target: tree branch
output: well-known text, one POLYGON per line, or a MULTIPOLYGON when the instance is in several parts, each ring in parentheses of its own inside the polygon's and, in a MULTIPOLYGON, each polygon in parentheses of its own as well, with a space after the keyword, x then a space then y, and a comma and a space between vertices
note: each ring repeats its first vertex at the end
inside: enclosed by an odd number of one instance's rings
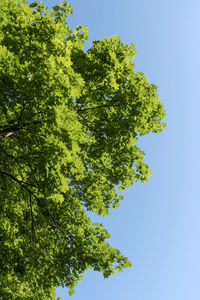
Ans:
POLYGON ((33 240, 33 236, 35 241, 36 241, 36 237, 34 227, 34 220, 33 215, 32 204, 31 193, 29 193, 29 202, 30 206, 31 218, 31 233, 32 231, 31 237, 32 242, 33 240))
POLYGON ((34 185, 18 179, 11 174, 6 171, 5 171, 1 169, 0 168, 0 173, 4 174, 8 176, 15 181, 21 185, 25 188, 30 192, 32 193, 32 191, 28 189, 25 185, 31 186, 37 188, 38 188, 38 187, 34 185))
POLYGON ((108 109, 112 106, 110 105, 104 104, 106 105, 101 105, 99 106, 86 108, 82 109, 79 109, 76 111, 81 112, 86 111, 94 109, 104 108, 108 108, 108 109))

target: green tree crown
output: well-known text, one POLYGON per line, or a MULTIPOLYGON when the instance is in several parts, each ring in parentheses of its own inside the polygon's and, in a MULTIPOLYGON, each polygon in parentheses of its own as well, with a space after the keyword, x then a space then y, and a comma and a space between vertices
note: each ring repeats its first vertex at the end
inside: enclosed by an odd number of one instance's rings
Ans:
POLYGON ((151 173, 144 159, 144 153, 137 145, 138 138, 151 132, 160 133, 165 126, 162 121, 165 115, 163 105, 159 102, 156 85, 150 84, 142 72, 135 72, 133 60, 136 53, 135 46, 123 44, 118 36, 94 41, 90 49, 83 51, 84 42, 88 37, 87 27, 79 26, 73 31, 67 24, 66 17, 73 12, 69 3, 62 1, 60 6, 54 6, 50 12, 41 2, 29 4, 24 0, 1 0, 0 7, 0 173, 0 294, 6 299, 55 299, 55 294, 51 287, 65 286, 73 293, 74 288, 84 272, 89 268, 101 272, 106 277, 131 265, 128 259, 106 241, 110 236, 101 223, 92 223, 86 211, 91 211, 102 216, 108 214, 111 208, 116 208, 123 197, 119 192, 138 181, 146 182, 151 173))

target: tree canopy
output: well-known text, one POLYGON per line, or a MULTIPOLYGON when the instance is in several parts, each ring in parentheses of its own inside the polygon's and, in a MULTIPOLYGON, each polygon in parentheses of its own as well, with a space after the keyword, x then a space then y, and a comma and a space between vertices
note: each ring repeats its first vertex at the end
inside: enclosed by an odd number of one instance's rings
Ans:
POLYGON ((154 84, 150 84, 142 72, 135 72, 133 62, 136 52, 134 44, 127 45, 121 42, 118 36, 96 40, 86 52, 83 48, 88 35, 86 26, 78 26, 73 30, 68 26, 66 17, 73 12, 69 3, 63 2, 49 10, 41 2, 29 4, 24 0, 1 0, 0 7, 0 262, 0 295, 6 299, 53 299, 52 287, 65 286, 72 292, 84 271, 89 268, 102 272, 104 278, 131 265, 129 260, 107 242, 109 235, 101 223, 92 223, 86 211, 93 212, 103 216, 109 213, 111 209, 117 207, 123 196, 120 192, 137 181, 146 182, 151 173, 144 159, 144 153, 137 145, 138 138, 151 132, 160 133, 165 126, 162 120, 166 113, 158 98, 157 88, 154 84))

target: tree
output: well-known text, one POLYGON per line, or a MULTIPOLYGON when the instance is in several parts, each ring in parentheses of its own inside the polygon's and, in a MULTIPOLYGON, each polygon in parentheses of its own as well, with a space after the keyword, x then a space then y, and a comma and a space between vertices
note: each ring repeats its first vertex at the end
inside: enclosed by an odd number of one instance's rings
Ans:
POLYGON ((138 138, 151 132, 160 133, 165 125, 162 120, 165 115, 163 105, 159 102, 156 86, 148 83, 143 73, 134 71, 135 46, 122 43, 118 36, 94 41, 90 49, 83 51, 84 41, 88 36, 86 26, 78 26, 74 31, 67 26, 66 17, 73 12, 71 6, 65 2, 49 11, 42 2, 29 4, 24 0, 2 0, 0 6, 0 131, 0 240, 0 293, 6 299, 52 299, 52 288, 60 285, 65 286, 72 292, 84 271, 90 268, 102 272, 104 277, 130 266, 129 260, 106 242, 110 235, 100 223, 93 224, 88 216, 87 210, 102 215, 108 214, 111 208, 116 208, 123 197, 119 192, 138 181, 146 182, 151 172, 144 160, 144 152, 136 145, 138 138))

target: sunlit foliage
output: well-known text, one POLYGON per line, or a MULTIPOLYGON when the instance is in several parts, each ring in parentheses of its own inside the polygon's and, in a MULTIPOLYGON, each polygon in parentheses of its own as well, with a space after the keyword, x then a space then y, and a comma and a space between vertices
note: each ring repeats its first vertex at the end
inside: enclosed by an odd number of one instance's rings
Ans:
POLYGON ((71 6, 65 2, 49 11, 42 2, 29 4, 22 0, 1 0, 0 5, 0 263, 0 295, 5 299, 55 299, 52 288, 61 285, 67 287, 71 294, 82 273, 89 268, 99 271, 106 277, 118 270, 130 266, 128 259, 106 242, 110 235, 100 223, 93 224, 87 214, 87 210, 102 215, 108 214, 111 208, 117 207, 122 197, 119 192, 138 181, 146 182, 151 172, 144 160, 144 153, 137 145, 138 138, 151 132, 160 133, 166 124, 161 122, 166 113, 158 98, 156 85, 149 84, 143 73, 134 71, 135 46, 122 43, 118 36, 94 41, 90 49, 83 51, 84 41, 88 38, 87 28, 79 25, 74 31, 67 26, 66 17, 73 12, 71 6))

